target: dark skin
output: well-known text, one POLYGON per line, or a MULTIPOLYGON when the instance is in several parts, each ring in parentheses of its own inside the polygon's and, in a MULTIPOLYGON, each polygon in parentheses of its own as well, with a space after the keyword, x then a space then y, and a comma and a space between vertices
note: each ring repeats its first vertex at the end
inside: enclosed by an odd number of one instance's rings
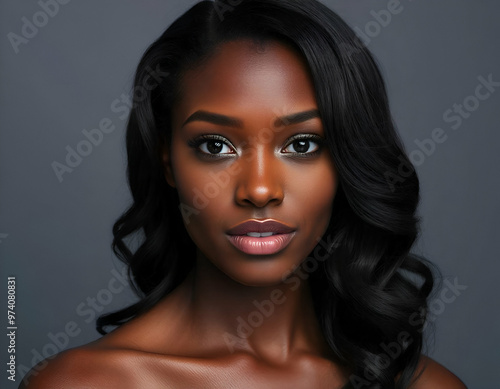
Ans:
MULTIPOLYGON (((304 61, 289 48, 275 42, 258 48, 248 40, 224 43, 214 57, 197 69, 188 71, 182 85, 182 96, 174 108, 172 122, 173 133, 172 144, 164 149, 165 178, 178 192, 182 203, 198 211, 185 217, 186 229, 198 248, 196 266, 183 283, 150 310, 93 343, 61 353, 38 373, 29 378, 28 388, 137 388, 340 388, 349 378, 349 374, 337 364, 322 334, 314 312, 308 280, 289 275, 307 257, 327 228, 338 183, 338 176, 328 149, 313 137, 299 144, 290 139, 299 133, 325 138, 322 121, 313 115, 300 123, 274 122, 277 117, 318 109, 313 87, 304 61), (275 219, 294 227, 297 232, 289 245, 278 253, 270 255, 251 255, 240 251, 228 242, 224 234, 230 227, 250 219, 275 219), (238 325, 256 311, 255 301, 269 300, 275 296, 272 313, 252 329, 248 336, 240 336, 238 325), (216 124, 205 118, 186 121, 192 114, 201 110, 236 118, 241 123, 228 125, 216 124), (219 191, 202 207, 195 201, 195 189, 201 192, 218 184, 219 191), (195 148, 187 142, 202 134, 218 134, 223 143, 207 140, 195 148), (227 177, 222 183, 213 177, 227 177), (210 160, 206 154, 217 154, 210 160), (298 149, 303 155, 297 158, 298 149)), ((432 388, 461 389, 466 387, 453 374, 431 359, 423 357, 421 366, 428 366, 412 389, 432 388)))

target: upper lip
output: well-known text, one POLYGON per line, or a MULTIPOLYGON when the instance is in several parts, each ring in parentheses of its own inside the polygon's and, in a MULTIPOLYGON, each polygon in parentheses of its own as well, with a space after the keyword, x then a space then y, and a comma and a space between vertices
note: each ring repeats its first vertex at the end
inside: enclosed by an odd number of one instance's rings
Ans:
POLYGON ((271 232, 281 234, 289 233, 294 231, 295 229, 283 223, 270 219, 262 221, 257 220, 253 219, 239 224, 227 231, 227 234, 232 235, 244 235, 250 232, 256 232, 260 233, 271 232))

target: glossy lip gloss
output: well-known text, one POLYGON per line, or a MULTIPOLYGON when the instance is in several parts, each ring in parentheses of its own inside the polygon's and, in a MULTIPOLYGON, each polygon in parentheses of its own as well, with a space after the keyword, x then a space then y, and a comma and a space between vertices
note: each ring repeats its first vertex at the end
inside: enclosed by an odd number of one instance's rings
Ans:
POLYGON ((226 236, 231 243, 238 249, 246 254, 255 255, 268 255, 275 254, 284 249, 290 243, 296 232, 294 229, 286 225, 275 220, 269 219, 265 221, 260 221, 254 219, 240 224, 229 230, 226 236))
POLYGON ((288 245, 295 234, 295 232, 290 233, 273 235, 266 237, 253 237, 245 235, 226 235, 231 243, 242 252, 253 255, 269 255, 274 254, 282 250, 288 245))

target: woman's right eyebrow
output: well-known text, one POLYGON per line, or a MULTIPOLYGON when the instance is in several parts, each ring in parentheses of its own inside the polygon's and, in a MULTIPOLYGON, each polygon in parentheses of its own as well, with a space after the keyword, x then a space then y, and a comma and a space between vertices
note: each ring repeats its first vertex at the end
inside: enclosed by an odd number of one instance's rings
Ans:
MULTIPOLYGON (((203 110, 198 110, 189 116, 182 125, 181 128, 190 122, 199 121, 203 121, 217 125, 240 128, 244 127, 241 119, 203 110)), ((273 124, 276 127, 291 125, 300 123, 315 118, 320 118, 319 111, 318 109, 312 109, 306 111, 294 113, 276 118, 273 124)))
POLYGON ((243 121, 237 118, 215 113, 202 110, 198 110, 188 117, 181 127, 183 127, 187 124, 191 122, 198 121, 202 121, 212 123, 217 125, 234 127, 241 128, 243 127, 243 121))

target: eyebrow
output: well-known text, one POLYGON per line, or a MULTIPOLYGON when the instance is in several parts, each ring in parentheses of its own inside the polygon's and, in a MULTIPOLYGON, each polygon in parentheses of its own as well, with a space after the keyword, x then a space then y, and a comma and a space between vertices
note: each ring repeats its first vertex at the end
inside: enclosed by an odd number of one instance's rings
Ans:
MULTIPOLYGON (((202 121, 211 123, 217 125, 241 128, 243 127, 243 121, 237 118, 215 113, 202 110, 198 110, 188 117, 184 122, 181 127, 182 128, 188 123, 196 121, 202 121)), ((312 109, 306 111, 294 113, 276 118, 272 124, 276 127, 296 124, 316 118, 320 118, 319 111, 318 109, 312 109)))

